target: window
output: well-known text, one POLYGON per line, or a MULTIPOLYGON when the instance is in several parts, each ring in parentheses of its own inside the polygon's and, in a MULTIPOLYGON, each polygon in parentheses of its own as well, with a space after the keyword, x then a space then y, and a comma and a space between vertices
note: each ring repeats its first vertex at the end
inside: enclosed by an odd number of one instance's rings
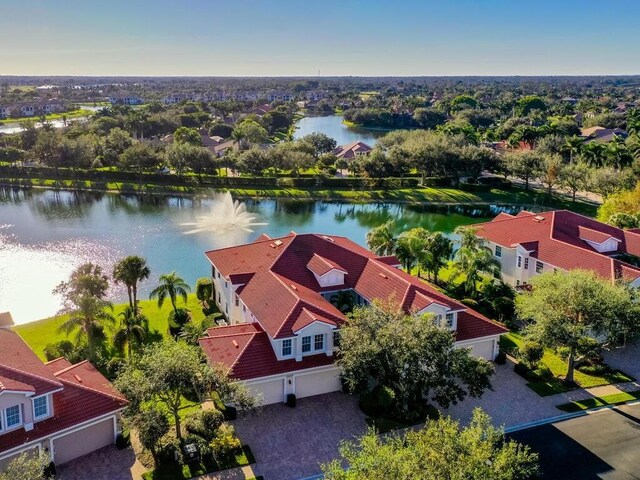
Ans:
POLYGON ((282 341, 282 356, 288 356, 292 354, 292 340, 290 339, 286 339, 282 341))
POLYGON ((235 295, 235 306, 238 307, 239 305, 239 296, 237 295, 235 295))
POLYGON ((518 255, 517 260, 517 268, 522 268, 522 256, 518 255))
POLYGON ((448 328, 452 328, 453 327, 454 315, 453 313, 447 313, 445 317, 446 319, 446 323, 448 328))
POLYGON ((528 269, 529 262, 529 258, 528 257, 524 259, 524 269, 528 269))
POLYGON ((543 263, 539 261, 536 261, 536 265, 535 270, 538 274, 542 273, 543 269, 543 263))
POLYGON ((520 286, 520 280, 516 279, 516 286, 520 286))
POLYGON ((442 316, 443 315, 439 314, 435 316, 435 323, 437 326, 441 326, 442 322, 442 316))
POLYGON ((339 347, 340 345, 340 331, 334 331, 333 334, 333 342, 334 348, 339 347))
POLYGON ((501 246, 497 245, 496 244, 495 251, 495 256, 497 257, 501 257, 502 253, 502 249, 501 246))
POLYGON ((314 337, 314 350, 322 350, 324 347, 324 335, 322 334, 316 334, 314 337))
POLYGON ((42 396, 34 399, 33 401, 34 415, 37 418, 45 416, 48 414, 48 404, 46 396, 42 396))
POLYGON ((10 428, 18 425, 21 423, 20 416, 20 408, 19 404, 14 406, 10 407, 5 410, 6 424, 6 428, 10 428))
POLYGON ((219 291, 218 293, 218 302, 220 305, 221 301, 221 295, 219 291))
POLYGON ((310 352, 311 350, 311 338, 310 336, 306 336, 302 338, 302 351, 303 353, 310 352))
POLYGON ((217 278, 220 278, 220 273, 221 272, 217 271, 217 278))

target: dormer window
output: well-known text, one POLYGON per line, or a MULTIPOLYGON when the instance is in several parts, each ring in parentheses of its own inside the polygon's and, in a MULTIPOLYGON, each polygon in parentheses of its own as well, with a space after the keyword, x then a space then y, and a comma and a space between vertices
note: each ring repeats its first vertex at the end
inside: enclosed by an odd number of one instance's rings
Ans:
POLYGON ((292 340, 290 339, 286 339, 282 341, 282 356, 290 356, 292 353, 292 340))
POLYGON ((307 263, 307 267, 314 275, 318 283, 321 287, 338 286, 344 285, 347 272, 336 263, 318 255, 314 254, 310 261, 307 263))
POLYGON ((5 419, 6 429, 11 429, 9 428, 15 427, 21 424, 21 414, 19 405, 15 405, 5 409, 5 419))
POLYGON ((47 416, 49 412, 48 409, 48 403, 47 396, 42 396, 37 398, 33 399, 33 406, 34 416, 36 419, 41 418, 47 416))

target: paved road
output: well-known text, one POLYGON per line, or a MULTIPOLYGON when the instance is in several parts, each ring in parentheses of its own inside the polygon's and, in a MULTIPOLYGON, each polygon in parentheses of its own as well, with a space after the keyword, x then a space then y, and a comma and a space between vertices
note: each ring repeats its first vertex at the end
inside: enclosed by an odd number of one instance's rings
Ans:
POLYGON ((528 445, 540 454, 540 461, 544 479, 581 480, 623 480, 640 479, 640 405, 627 405, 556 423, 514 432, 508 436, 528 445))

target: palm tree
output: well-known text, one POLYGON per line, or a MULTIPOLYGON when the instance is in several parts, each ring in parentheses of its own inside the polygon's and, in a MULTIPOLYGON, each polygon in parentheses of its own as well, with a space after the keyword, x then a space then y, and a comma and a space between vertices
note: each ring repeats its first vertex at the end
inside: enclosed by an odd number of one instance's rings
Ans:
POLYGON ((138 313, 136 309, 129 306, 119 314, 121 318, 119 327, 114 336, 114 344, 121 352, 126 344, 128 358, 132 359, 132 344, 141 345, 146 335, 148 322, 144 316, 138 313))
POLYGON ((493 255, 490 249, 483 245, 476 249, 465 247, 461 247, 456 253, 454 266, 457 272, 465 276, 464 285, 464 291, 474 297, 477 293, 477 282, 481 280, 481 274, 486 273, 496 275, 500 275, 500 263, 493 255))
POLYGON ((396 250, 396 242, 397 240, 394 235, 395 227, 395 222, 392 220, 391 220, 369 231, 366 236, 367 246, 377 255, 393 255, 396 250))
POLYGON ((568 152, 570 156, 570 163, 573 163, 574 155, 579 154, 582 150, 583 145, 584 147, 584 140, 580 136, 574 135, 566 139, 565 143, 562 148, 562 150, 568 152))
POLYGON ((166 298, 169 297, 175 314, 177 313, 176 300, 178 295, 182 297, 184 303, 187 303, 187 296, 190 291, 189 285, 185 283, 183 279, 174 272, 167 274, 162 274, 159 278, 160 283, 150 294, 150 299, 157 298, 159 308, 161 308, 166 298))
POLYGON ((433 275, 434 283, 438 284, 438 273, 447 263, 451 257, 453 252, 453 246, 450 239, 440 232, 436 232, 429 236, 424 247, 424 254, 422 258, 422 263, 424 267, 429 273, 430 276, 433 275))
POLYGON ((107 310, 114 310, 111 303, 86 293, 85 293, 73 300, 76 306, 69 314, 69 318, 59 327, 59 331, 65 332, 69 335, 73 330, 78 330, 78 338, 86 336, 90 359, 94 357, 96 341, 100 338, 104 336, 104 325, 107 323, 114 323, 114 318, 107 310))
POLYGON ((246 136, 244 132, 237 129, 234 129, 231 134, 231 137, 234 143, 238 146, 238 151, 243 151, 242 144, 246 136))
POLYGON ((481 238, 476 235, 478 229, 477 227, 461 226, 455 227, 454 234, 459 237, 458 242, 460 244, 460 248, 465 248, 474 250, 479 248, 482 244, 481 238))
MULTIPOLYGON (((411 273, 413 266, 418 265, 418 269, 421 262, 429 232, 423 228, 415 228, 403 233, 397 238, 395 250, 395 254, 408 273, 411 273)), ((421 274, 418 270, 418 276, 421 274)))
POLYGON ((137 294, 138 281, 139 282, 149 278, 150 271, 144 258, 137 256, 127 256, 119 261, 114 267, 113 272, 113 278, 116 283, 123 283, 127 289, 129 300, 129 305, 137 316, 138 313, 137 294))

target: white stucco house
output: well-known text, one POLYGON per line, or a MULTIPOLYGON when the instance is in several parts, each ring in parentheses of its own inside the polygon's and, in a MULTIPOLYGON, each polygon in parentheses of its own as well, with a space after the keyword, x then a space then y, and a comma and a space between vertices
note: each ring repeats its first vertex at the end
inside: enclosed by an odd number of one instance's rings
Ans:
POLYGON ((502 280, 515 287, 528 285, 533 277, 547 271, 581 269, 594 271, 603 277, 614 281, 621 279, 630 283, 634 286, 640 286, 640 268, 628 262, 630 256, 640 256, 640 229, 623 230, 566 210, 537 213, 522 211, 516 215, 501 213, 491 221, 472 226, 477 229, 476 234, 483 239, 501 265, 502 280))
POLYGON ((115 442, 117 431, 117 420, 120 413, 127 405, 126 399, 116 391, 107 379, 87 361, 72 365, 63 357, 44 364, 16 332, 10 330, 10 323, 0 321, 0 470, 15 457, 24 452, 46 452, 57 465, 62 464, 115 442))
POLYGON ((400 270, 396 257, 380 257, 344 237, 312 234, 292 234, 274 240, 264 234, 253 243, 206 252, 206 256, 211 264, 216 303, 230 325, 211 328, 199 342, 209 360, 227 365, 232 376, 245 382, 253 391, 262 395, 264 404, 284 402, 289 393, 299 398, 341 390, 340 370, 334 363, 334 350, 339 340, 339 330, 347 317, 332 303, 346 291, 357 305, 368 304, 376 299, 397 301, 406 312, 433 313, 439 323, 455 332, 458 347, 470 347, 475 355, 493 360, 498 352, 498 341, 505 328, 445 295, 430 285, 400 270))

